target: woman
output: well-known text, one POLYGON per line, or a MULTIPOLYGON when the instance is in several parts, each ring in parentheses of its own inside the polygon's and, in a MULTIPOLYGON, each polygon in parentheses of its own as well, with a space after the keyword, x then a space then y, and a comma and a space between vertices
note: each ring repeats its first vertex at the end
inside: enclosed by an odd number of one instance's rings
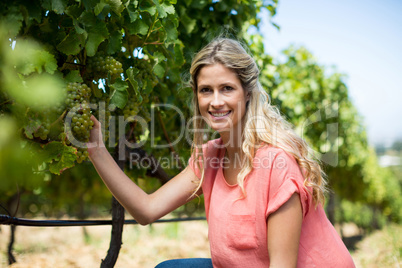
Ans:
MULTIPOLYGON (((141 224, 148 224, 172 211, 198 195, 203 194, 208 224, 212 259, 197 259, 173 260, 162 263, 157 267, 212 267, 261 267, 354 267, 351 257, 335 230, 326 217, 323 209, 325 182, 320 165, 309 156, 310 149, 306 143, 292 131, 290 126, 269 103, 269 97, 258 81, 259 70, 253 59, 238 42, 230 39, 218 38, 202 49, 194 58, 190 69, 191 77, 190 83, 194 92, 195 131, 192 155, 188 167, 155 192, 148 195, 130 180, 118 167, 103 145, 88 149, 90 158, 107 187, 132 216, 141 224), (203 144, 203 130, 207 124, 219 133, 221 138, 203 144)), ((94 124, 90 142, 100 141, 100 124, 93 118, 94 124)))

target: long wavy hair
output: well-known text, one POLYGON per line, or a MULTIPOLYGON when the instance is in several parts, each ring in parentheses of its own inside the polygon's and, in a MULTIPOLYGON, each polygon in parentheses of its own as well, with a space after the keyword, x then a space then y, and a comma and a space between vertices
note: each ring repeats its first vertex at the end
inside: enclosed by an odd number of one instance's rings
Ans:
MULTIPOLYGON (((271 105, 270 97, 262 87, 259 81, 259 70, 257 65, 253 58, 247 52, 240 42, 232 39, 224 38, 217 38, 211 42, 195 55, 192 62, 190 70, 190 85, 194 92, 193 96, 194 124, 195 130, 200 130, 205 129, 206 123, 200 114, 197 93, 197 81, 200 70, 205 66, 219 63, 235 72, 240 80, 243 88, 250 97, 243 120, 245 122, 241 137, 241 156, 244 164, 237 176, 237 182, 243 193, 246 198, 246 192, 244 186, 245 177, 252 171, 254 154, 261 144, 270 144, 285 151, 293 156, 296 160, 301 169, 304 176, 304 186, 312 191, 312 196, 315 203, 324 203, 326 187, 325 173, 323 171, 318 160, 313 157, 313 151, 306 142, 294 132, 292 125, 285 120, 281 115, 277 107, 271 105), (266 131, 254 131, 257 129, 266 131)), ((202 150, 196 148, 201 148, 204 141, 204 133, 198 131, 194 131, 194 135, 191 154, 195 163, 201 172, 201 179, 195 192, 199 190, 204 180, 204 168, 202 150)))

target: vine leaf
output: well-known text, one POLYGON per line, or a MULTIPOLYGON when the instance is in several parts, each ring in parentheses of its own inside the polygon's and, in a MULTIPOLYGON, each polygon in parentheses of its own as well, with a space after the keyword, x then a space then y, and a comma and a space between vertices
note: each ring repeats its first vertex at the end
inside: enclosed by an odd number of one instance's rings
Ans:
POLYGON ((110 6, 114 13, 116 13, 119 17, 121 13, 124 9, 125 8, 121 0, 107 0, 107 2, 110 6))
POLYGON ((61 14, 64 12, 67 5, 67 1, 65 0, 54 0, 50 1, 52 2, 52 9, 55 13, 60 15, 61 14))
POLYGON ((28 75, 36 72, 40 74, 44 71, 48 73, 53 74, 57 69, 57 62, 54 56, 50 53, 40 47, 35 43, 24 40, 20 40, 17 44, 11 54, 15 64, 18 72, 24 75, 28 75))
POLYGON ((167 35, 166 42, 172 42, 177 40, 178 38, 178 32, 177 30, 179 23, 177 19, 178 18, 173 17, 172 19, 168 18, 164 26, 165 30, 167 35))
POLYGON ((155 5, 159 15, 159 18, 163 18, 167 17, 168 14, 174 14, 175 12, 174 6, 169 4, 162 3, 161 5, 159 2, 159 0, 155 0, 153 1, 155 5))
POLYGON ((161 65, 163 64, 159 63, 155 65, 153 70, 156 75, 160 78, 163 78, 165 73, 165 68, 161 65))
POLYGON ((123 34, 119 31, 113 31, 110 36, 108 40, 107 53, 109 54, 113 54, 119 52, 122 46, 122 44, 123 34))
POLYGON ((139 14, 137 10, 134 6, 133 4, 127 6, 127 11, 130 18, 130 21, 131 23, 135 21, 139 18, 139 14))
POLYGON ((67 55, 74 55, 78 54, 81 50, 81 48, 85 43, 86 36, 83 34, 79 34, 74 30, 73 30, 58 44, 57 49, 61 52, 67 55))
POLYGON ((128 86, 126 82, 120 79, 117 79, 114 83, 110 85, 111 89, 113 90, 111 95, 110 98, 110 102, 111 106, 113 104, 117 106, 118 108, 123 109, 125 106, 128 100, 128 92, 127 90, 128 86))
POLYGON ((74 166, 74 163, 77 158, 77 149, 73 147, 64 145, 63 143, 55 141, 50 142, 43 146, 43 149, 46 153, 45 162, 49 164, 49 172, 59 175, 65 170, 74 166))
POLYGON ((67 83, 72 83, 76 82, 81 83, 83 82, 83 80, 80 74, 79 70, 72 70, 64 77, 66 78, 64 78, 67 83))
POLYGON ((6 14, 2 14, 3 17, 0 18, 0 23, 7 26, 8 36, 13 37, 17 35, 21 28, 23 19, 24 19, 19 8, 15 6, 10 6, 6 14))
POLYGON ((134 35, 138 34, 145 35, 148 33, 149 26, 142 20, 135 20, 134 22, 127 25, 127 27, 129 31, 130 34, 134 35))
MULTIPOLYGON (((151 2, 147 1, 143 1, 140 6, 139 9, 139 10, 143 12, 147 12, 152 16, 154 16, 156 12, 156 6, 151 4, 151 2)), ((155 1, 158 2, 159 5, 159 3, 158 0, 155 1)))
POLYGON ((80 18, 80 22, 82 22, 85 27, 86 31, 88 32, 88 36, 87 41, 85 47, 87 51, 87 56, 94 56, 98 48, 99 44, 105 40, 109 35, 108 29, 107 29, 105 21, 98 19, 91 11, 87 11, 82 14, 80 18))

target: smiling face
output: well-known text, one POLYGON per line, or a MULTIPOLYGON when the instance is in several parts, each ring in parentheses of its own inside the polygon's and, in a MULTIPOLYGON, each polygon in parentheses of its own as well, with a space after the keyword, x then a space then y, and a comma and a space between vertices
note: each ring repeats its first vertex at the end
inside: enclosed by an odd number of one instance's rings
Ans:
POLYGON ((197 78, 197 96, 200 114, 206 121, 209 126, 216 131, 222 134, 230 130, 233 130, 240 126, 239 123, 241 122, 246 110, 246 103, 248 99, 247 95, 236 73, 221 64, 217 63, 218 64, 209 65, 202 67, 197 78))

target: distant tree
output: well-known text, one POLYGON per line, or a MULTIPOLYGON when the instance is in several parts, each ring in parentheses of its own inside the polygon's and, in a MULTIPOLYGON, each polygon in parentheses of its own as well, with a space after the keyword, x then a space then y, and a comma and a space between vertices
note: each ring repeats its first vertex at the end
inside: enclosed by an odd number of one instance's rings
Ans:
POLYGON ((394 141, 391 147, 391 149, 396 150, 394 151, 402 152, 402 139, 397 139, 399 140, 394 141))

